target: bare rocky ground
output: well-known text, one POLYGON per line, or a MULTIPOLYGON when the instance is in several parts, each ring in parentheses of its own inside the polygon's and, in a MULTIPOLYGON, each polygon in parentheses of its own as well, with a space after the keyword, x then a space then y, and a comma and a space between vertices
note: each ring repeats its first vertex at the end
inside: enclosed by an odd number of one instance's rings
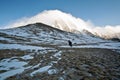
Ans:
MULTIPOLYGON (((10 49, 0 50, 0 61, 10 58, 11 61, 15 59, 19 60, 20 61, 28 63, 23 66, 25 68, 24 71, 18 74, 16 74, 12 76, 7 77, 6 80, 120 80, 120 54, 110 49, 106 49, 90 48, 73 48, 67 47, 69 48, 64 48, 56 46, 51 46, 55 49, 41 50, 27 50, 23 51, 16 49, 10 49), (26 55, 29 55, 33 58, 26 59, 21 57, 26 55)), ((16 68, 12 67, 8 70, 0 70, 0 74, 4 73, 11 70, 16 70, 14 69, 16 68)))

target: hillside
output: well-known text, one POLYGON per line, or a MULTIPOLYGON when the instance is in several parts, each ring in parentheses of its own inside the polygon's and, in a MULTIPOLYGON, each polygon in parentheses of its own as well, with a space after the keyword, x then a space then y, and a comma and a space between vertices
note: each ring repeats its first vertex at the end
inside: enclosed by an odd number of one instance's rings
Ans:
POLYGON ((6 29, 0 30, 0 79, 3 80, 5 79, 10 80, 20 80, 18 79, 27 80, 32 80, 36 79, 45 80, 110 80, 108 79, 119 80, 120 78, 120 73, 119 75, 120 69, 120 47, 120 43, 109 40, 105 40, 101 38, 95 36, 86 31, 75 33, 59 30, 58 28, 54 28, 45 24, 40 23, 36 23, 34 24, 30 24, 25 26, 21 26, 16 28, 6 29), (72 40, 73 45, 71 48, 68 44, 68 40, 72 40))

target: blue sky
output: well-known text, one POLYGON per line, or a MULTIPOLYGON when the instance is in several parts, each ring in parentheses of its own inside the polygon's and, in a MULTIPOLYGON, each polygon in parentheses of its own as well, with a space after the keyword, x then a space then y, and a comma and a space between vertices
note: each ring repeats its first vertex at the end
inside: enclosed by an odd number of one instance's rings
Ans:
POLYGON ((0 0, 0 26, 3 26, 8 24, 9 23, 14 22, 14 21, 23 17, 30 17, 35 15, 45 10, 52 10, 57 9, 63 11, 67 13, 69 13, 76 17, 78 17, 82 19, 88 21, 86 20, 91 20, 94 24, 99 26, 110 25, 120 25, 120 0, 0 0))

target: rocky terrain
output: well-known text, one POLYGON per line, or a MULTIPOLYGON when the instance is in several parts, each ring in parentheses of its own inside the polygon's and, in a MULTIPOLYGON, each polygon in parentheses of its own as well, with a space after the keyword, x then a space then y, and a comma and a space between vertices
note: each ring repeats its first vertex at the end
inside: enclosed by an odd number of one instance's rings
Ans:
POLYGON ((11 50, 0 50, 0 53, 5 53, 0 56, 5 59, 1 59, 1 63, 4 62, 2 65, 6 62, 6 63, 10 64, 11 62, 11 67, 9 64, 9 70, 0 70, 1 75, 1 79, 6 77, 8 76, 7 74, 11 75, 11 76, 6 79, 9 80, 20 80, 18 79, 27 80, 119 80, 120 78, 120 54, 110 49, 106 49, 90 48, 64 48, 56 46, 52 46, 54 47, 54 49, 42 50, 38 51, 32 50, 34 51, 29 51, 11 50), (20 70, 20 71, 18 70, 20 67, 21 66, 22 66, 20 70), (16 65, 12 63, 16 63, 16 65), (17 65, 19 65, 21 65, 19 66, 17 67, 17 65), (22 70, 24 71, 21 72, 21 69, 22 70), (9 52, 9 55, 5 55, 8 54, 9 52), (15 75, 12 75, 13 73, 15 75), (16 72, 17 74, 14 73, 16 72))

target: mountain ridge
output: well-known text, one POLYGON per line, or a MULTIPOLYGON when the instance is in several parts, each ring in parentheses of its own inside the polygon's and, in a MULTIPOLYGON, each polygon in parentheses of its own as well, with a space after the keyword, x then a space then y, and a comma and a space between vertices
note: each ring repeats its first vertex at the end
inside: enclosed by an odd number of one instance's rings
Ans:
MULTIPOLYGON (((1 36, 1 38, 5 38, 14 40, 15 42, 19 42, 15 40, 19 40, 21 44, 23 42, 23 43, 26 42, 33 42, 33 44, 35 40, 40 43, 44 42, 44 43, 48 42, 46 43, 53 43, 53 39, 55 41, 58 41, 54 43, 57 44, 55 43, 60 44, 61 41, 62 43, 66 44, 68 40, 71 40, 76 43, 81 43, 81 41, 84 42, 88 41, 89 42, 96 41, 94 42, 101 41, 103 40, 101 39, 93 36, 89 35, 84 32, 85 33, 78 33, 78 34, 70 32, 63 31, 61 30, 50 26, 42 23, 37 23, 33 24, 30 24, 28 25, 15 28, 8 29, 2 30, 0 30, 1 36), (22 41, 20 41, 21 39, 22 41)), ((3 42, 5 41, 7 40, 3 40, 3 42)), ((9 43, 9 40, 8 41, 9 43)))
MULTIPOLYGON (((10 30, 19 29, 23 29, 24 31, 25 28, 30 29, 26 31, 32 30, 33 34, 36 34, 37 36, 37 31, 36 33, 37 29, 41 29, 40 28, 47 32, 48 30, 50 33, 50 29, 52 31, 53 30, 57 30, 57 31, 65 33, 65 34, 70 33, 80 35, 87 35, 93 37, 104 39, 109 40, 118 41, 119 43, 120 39, 118 38, 111 38, 109 39, 100 37, 100 36, 95 35, 89 31, 85 29, 84 28, 81 32, 74 30, 76 31, 71 32, 62 30, 52 26, 46 25, 48 24, 40 23, 33 23, 35 24, 30 24, 23 26, 16 27, 14 28, 6 29, 2 29, 2 31, 5 30, 10 30), (34 30, 36 31, 33 31, 34 30)), ((38 33, 39 33, 39 32, 38 31, 38 33)), ((68 40, 69 40, 69 39, 68 38, 68 40)))
POLYGON ((61 30, 69 32, 77 33, 81 32, 80 33, 84 30, 86 30, 91 33, 95 35, 96 36, 98 36, 105 39, 109 39, 116 38, 120 39, 120 27, 119 25, 113 26, 115 27, 108 25, 107 25, 103 27, 97 26, 93 26, 95 25, 90 22, 92 21, 85 21, 80 18, 77 18, 68 13, 63 12, 59 10, 49 10, 47 11, 48 10, 44 11, 34 16, 29 18, 25 18, 18 20, 12 24, 11 24, 6 27, 10 28, 13 27, 24 26, 29 24, 42 23, 46 24, 55 28, 57 28, 61 30))

